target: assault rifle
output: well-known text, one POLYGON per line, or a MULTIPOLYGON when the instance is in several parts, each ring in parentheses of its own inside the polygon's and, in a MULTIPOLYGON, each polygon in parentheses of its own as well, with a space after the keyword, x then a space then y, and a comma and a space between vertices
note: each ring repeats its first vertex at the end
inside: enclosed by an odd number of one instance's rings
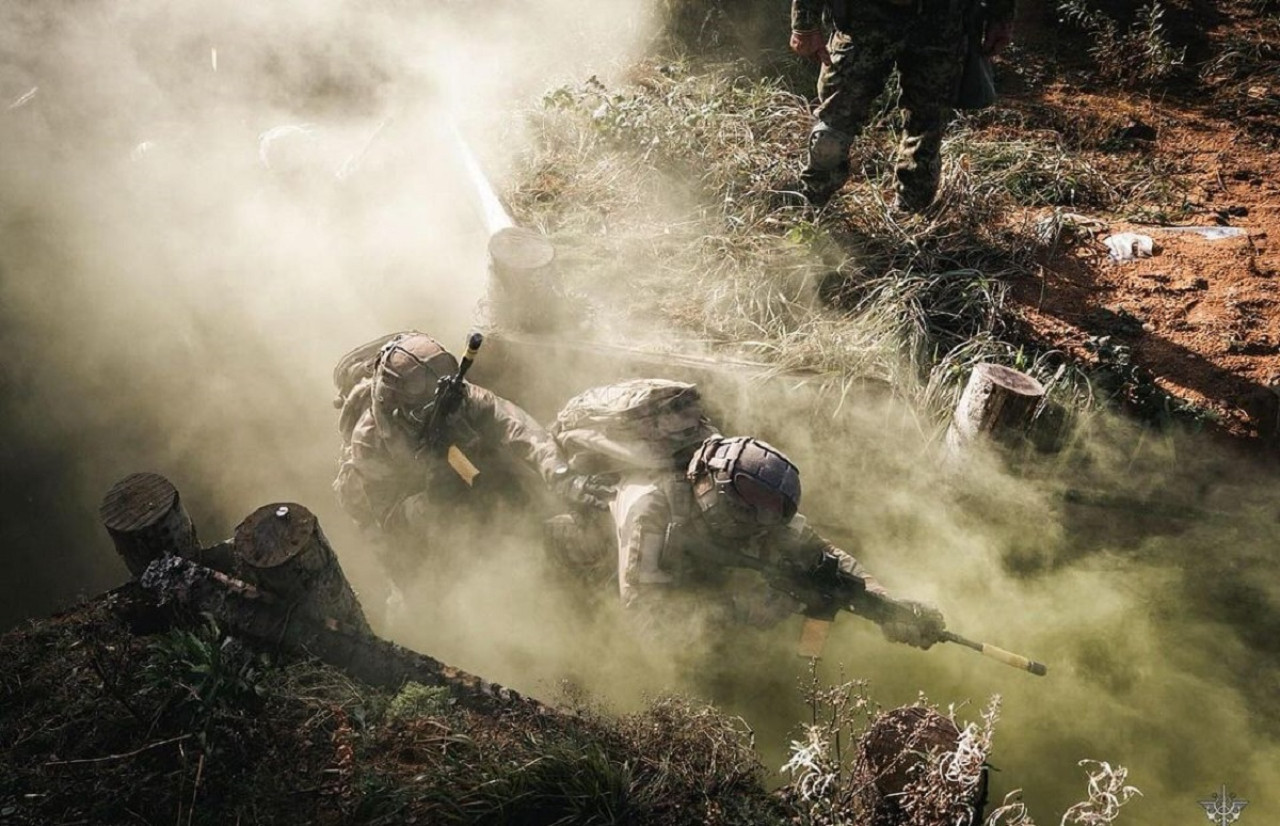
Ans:
POLYGON ((424 430, 423 437, 424 447, 433 452, 444 450, 448 463, 468 485, 473 485, 479 471, 456 445, 446 445, 447 425, 450 418, 460 407, 464 397, 464 378, 471 366, 484 340, 481 332, 472 332, 469 337, 466 350, 456 373, 441 378, 437 384, 432 411, 424 430))
POLYGON ((770 586, 788 594, 804 604, 805 625, 802 633, 800 654, 812 657, 819 656, 832 622, 839 611, 848 611, 871 620, 879 625, 898 624, 918 627, 938 641, 957 643, 1011 666, 1043 677, 1047 672, 1046 665, 988 644, 974 641, 945 630, 940 616, 931 616, 914 603, 894 600, 868 590, 864 580, 839 569, 839 559, 833 554, 825 552, 817 568, 807 571, 797 565, 785 562, 750 564, 762 574, 770 586))

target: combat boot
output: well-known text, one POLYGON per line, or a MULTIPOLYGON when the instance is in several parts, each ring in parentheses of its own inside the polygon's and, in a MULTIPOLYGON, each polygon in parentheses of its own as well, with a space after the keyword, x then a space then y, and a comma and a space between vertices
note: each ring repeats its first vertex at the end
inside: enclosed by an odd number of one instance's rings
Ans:
POLYGON ((799 191, 808 202, 815 207, 825 206, 840 190, 851 176, 851 169, 848 155, 852 137, 846 133, 820 121, 814 125, 810 135, 808 159, 799 181, 799 191))
POLYGON ((913 214, 925 213, 934 202, 940 186, 941 172, 940 141, 935 133, 927 133, 922 136, 905 136, 901 143, 895 168, 895 198, 892 206, 895 211, 913 214))
POLYGON ((917 215, 925 214, 935 202, 937 188, 924 192, 914 189, 905 188, 899 185, 891 204, 891 210, 897 213, 917 215))

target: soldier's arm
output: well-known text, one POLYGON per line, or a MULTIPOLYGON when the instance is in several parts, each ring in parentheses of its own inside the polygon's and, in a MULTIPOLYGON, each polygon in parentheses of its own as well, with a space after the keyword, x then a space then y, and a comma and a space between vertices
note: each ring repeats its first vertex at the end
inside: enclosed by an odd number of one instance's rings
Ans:
MULTIPOLYGON (((812 559, 835 558, 840 573, 861 579, 865 588, 865 594, 850 606, 854 612, 872 619, 880 625, 884 634, 889 640, 927 649, 940 640, 945 629, 945 622, 940 612, 930 604, 895 597, 851 555, 841 550, 804 523, 796 524, 789 526, 794 536, 791 552, 798 555, 797 561, 812 559)), ((825 574, 816 566, 810 570, 817 578, 825 574)))
POLYGON ((550 434, 528 413, 517 405, 483 388, 467 382, 462 412, 466 420, 484 438, 497 440, 510 450, 521 460, 536 471, 549 486, 556 481, 556 470, 566 464, 559 448, 550 434))
POLYGON ((343 447, 337 477, 333 485, 336 494, 345 511, 360 525, 382 524, 387 514, 404 497, 420 492, 426 482, 415 473, 411 454, 399 455, 379 435, 370 412, 366 411, 354 427, 350 442, 343 447))
POLYGON ((650 640, 667 639, 687 624, 688 617, 679 616, 675 574, 670 569, 668 542, 670 538, 671 506, 664 485, 645 479, 623 479, 610 510, 615 525, 617 541, 617 578, 620 598, 628 626, 638 638, 650 640))
POLYGON ((888 598, 888 591, 855 557, 834 545, 810 526, 802 515, 797 515, 786 528, 780 543, 782 552, 803 570, 817 571, 823 559, 828 555, 836 558, 840 572, 862 580, 869 593, 888 598))

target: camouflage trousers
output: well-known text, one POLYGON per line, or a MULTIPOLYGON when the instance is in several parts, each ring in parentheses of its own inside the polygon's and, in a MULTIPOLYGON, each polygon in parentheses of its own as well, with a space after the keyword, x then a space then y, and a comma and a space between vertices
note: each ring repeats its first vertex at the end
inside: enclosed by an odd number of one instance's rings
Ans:
POLYGON ((813 201, 826 202, 850 177, 849 146, 872 116, 872 108, 895 67, 900 72, 901 94, 899 105, 905 116, 905 128, 898 151, 895 174, 899 206, 910 211, 921 211, 933 201, 940 182, 942 134, 952 117, 963 69, 966 44, 964 17, 956 2, 925 0, 902 6, 886 0, 870 0, 859 5, 853 25, 835 31, 828 42, 833 64, 823 67, 818 84, 819 103, 815 111, 816 121, 810 133, 808 163, 801 177, 805 191, 813 201))

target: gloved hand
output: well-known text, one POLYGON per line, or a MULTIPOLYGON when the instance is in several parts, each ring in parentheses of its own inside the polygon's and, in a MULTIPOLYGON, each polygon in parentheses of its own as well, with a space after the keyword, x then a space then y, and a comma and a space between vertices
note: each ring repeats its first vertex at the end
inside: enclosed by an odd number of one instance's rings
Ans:
POLYGON ((899 618, 886 622, 882 626, 882 632, 888 641, 903 643, 926 650, 939 641, 945 628, 945 621, 940 611, 930 604, 906 600, 899 600, 896 604, 903 609, 899 618))
POLYGON ((982 48, 983 54, 989 58, 998 54, 1012 42, 1014 24, 1012 20, 987 23, 982 48))
POLYGON ((827 39, 825 33, 819 29, 804 32, 792 31, 789 44, 792 51, 800 56, 820 63, 829 66, 832 62, 827 46, 827 39))
POLYGON ((613 492, 611 487, 603 483, 594 476, 572 473, 568 467, 561 467, 556 470, 552 486, 554 493, 570 505, 603 510, 608 508, 613 492))

